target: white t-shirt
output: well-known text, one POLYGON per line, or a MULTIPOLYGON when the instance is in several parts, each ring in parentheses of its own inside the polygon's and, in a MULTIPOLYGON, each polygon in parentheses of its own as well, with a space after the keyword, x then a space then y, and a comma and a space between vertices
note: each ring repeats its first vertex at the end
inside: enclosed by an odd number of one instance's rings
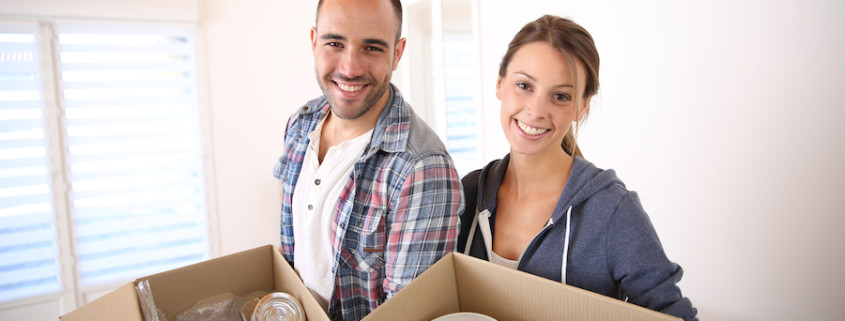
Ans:
POLYGON ((318 159, 319 143, 325 117, 309 136, 311 140, 306 152, 292 199, 292 206, 294 238, 294 261, 295 267, 303 281, 323 308, 326 311, 334 289, 334 275, 332 269, 334 255, 332 244, 333 231, 332 226, 339 197, 350 176, 355 162, 368 145, 373 131, 371 130, 361 136, 343 142, 328 149, 321 164, 318 159))
POLYGON ((495 264, 507 267, 513 269, 517 269, 519 261, 515 260, 511 260, 503 257, 499 255, 493 251, 491 251, 492 256, 491 257, 489 261, 495 264))

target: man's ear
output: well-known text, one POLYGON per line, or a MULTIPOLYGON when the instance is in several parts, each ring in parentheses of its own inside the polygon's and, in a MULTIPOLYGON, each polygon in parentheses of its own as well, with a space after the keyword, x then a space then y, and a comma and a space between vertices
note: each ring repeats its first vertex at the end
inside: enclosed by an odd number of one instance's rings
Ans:
POLYGON ((395 46, 392 70, 394 70, 395 71, 398 67, 399 62, 404 52, 406 44, 407 44, 406 37, 405 39, 404 37, 399 39, 395 46))
POLYGON ((317 31, 316 27, 312 27, 310 33, 311 42, 312 48, 312 52, 315 51, 316 47, 317 35, 317 31))

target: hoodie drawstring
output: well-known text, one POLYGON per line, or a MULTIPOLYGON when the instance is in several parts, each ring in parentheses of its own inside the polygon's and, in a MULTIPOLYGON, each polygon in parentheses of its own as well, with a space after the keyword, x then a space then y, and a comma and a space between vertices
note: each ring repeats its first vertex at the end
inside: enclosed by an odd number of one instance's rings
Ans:
MULTIPOLYGON (((484 211, 480 212, 476 209, 476 214, 473 218, 464 252, 464 254, 470 255, 470 250, 473 242, 476 229, 479 228, 479 224, 483 225, 481 228, 482 237, 487 253, 488 260, 492 260, 492 240, 491 231, 489 225, 489 218, 491 215, 489 211, 485 209, 484 211), (480 216, 483 220, 478 221, 480 216)), ((566 273, 568 261, 568 254, 570 241, 571 223, 571 217, 572 207, 571 204, 566 213, 566 224, 564 238, 564 244, 562 256, 561 273, 561 283, 566 284, 566 273)), ((552 222, 552 219, 549 220, 549 226, 552 222)))
POLYGON ((477 227, 478 223, 478 217, 479 213, 477 209, 474 211, 476 212, 474 216, 468 233, 468 237, 467 241, 465 245, 464 254, 469 255, 470 255, 470 250, 474 239, 475 231, 477 227))
POLYGON ((566 225, 564 238, 565 238, 564 242, 563 255, 562 253, 561 282, 566 285, 566 272, 568 257, 568 253, 570 240, 571 220, 571 215, 572 207, 571 204, 567 211, 566 218, 566 225))
POLYGON ((491 215, 489 211, 486 209, 477 215, 482 218, 479 220, 480 228, 487 253, 488 260, 493 260, 492 249, 492 232, 490 226, 489 219, 491 215))
POLYGON ((487 253, 488 260, 492 260, 492 237, 489 223, 489 219, 491 215, 489 211, 485 209, 484 211, 480 212, 476 208, 476 214, 474 217, 469 233, 468 239, 463 253, 469 255, 476 229, 479 228, 482 235, 482 240, 484 243, 487 253))

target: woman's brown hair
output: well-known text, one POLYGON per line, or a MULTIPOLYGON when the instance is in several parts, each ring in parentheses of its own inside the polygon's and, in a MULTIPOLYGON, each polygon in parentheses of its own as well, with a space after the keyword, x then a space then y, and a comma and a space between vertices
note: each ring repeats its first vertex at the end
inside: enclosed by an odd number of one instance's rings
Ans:
MULTIPOLYGON (((599 85, 598 73, 599 69, 599 55, 592 37, 588 31, 581 26, 571 20, 551 15, 545 15, 527 24, 517 33, 508 45, 508 49, 501 62, 499 72, 499 77, 505 77, 507 68, 513 56, 523 45, 533 42, 542 41, 561 51, 565 57, 569 60, 573 75, 575 75, 575 65, 572 58, 577 59, 584 66, 586 73, 586 83, 584 92, 580 99, 576 98, 576 103, 580 103, 597 93, 599 85)), ((562 143, 562 147, 568 155, 583 157, 578 145, 572 128, 565 136, 562 143)))

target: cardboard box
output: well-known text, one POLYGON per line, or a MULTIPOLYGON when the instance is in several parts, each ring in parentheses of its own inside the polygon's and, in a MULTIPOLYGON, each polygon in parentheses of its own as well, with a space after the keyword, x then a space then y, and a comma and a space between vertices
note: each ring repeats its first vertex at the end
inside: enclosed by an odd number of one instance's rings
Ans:
MULTIPOLYGON (((501 321, 538 320, 622 320, 633 321, 656 320, 681 320, 674 317, 574 287, 503 267, 459 253, 449 253, 402 290, 366 317, 363 321, 428 321, 443 315, 456 312, 476 312, 488 315, 501 321)), ((286 292, 296 297, 304 308, 308 321, 323 321, 329 319, 295 272, 274 247, 268 245, 138 279, 61 317, 61 321, 88 321, 111 320, 143 321, 134 285, 143 280, 149 281, 157 307, 163 310, 168 320, 174 320, 176 314, 188 308, 198 301, 225 292, 240 296, 259 290, 274 290, 286 292)))
POLYGON ((681 319, 638 306, 526 273, 506 268, 480 259, 457 253, 449 253, 394 296, 366 317, 363 321, 385 321, 389 320, 428 321, 443 315, 456 312, 475 312, 485 314, 500 321, 537 320, 576 320, 580 321, 599 320, 625 320, 629 321, 660 320, 679 320, 681 319))
POLYGON ((175 320, 176 314, 190 307, 196 302, 215 295, 228 292, 236 296, 243 296, 255 291, 266 290, 282 291, 291 294, 299 300, 309 321, 329 320, 325 313, 302 282, 296 273, 273 246, 269 245, 202 262, 181 268, 141 278, 101 297, 61 317, 61 321, 87 321, 110 320, 143 321, 134 285, 143 280, 148 280, 157 306, 164 312, 168 320, 175 320))

